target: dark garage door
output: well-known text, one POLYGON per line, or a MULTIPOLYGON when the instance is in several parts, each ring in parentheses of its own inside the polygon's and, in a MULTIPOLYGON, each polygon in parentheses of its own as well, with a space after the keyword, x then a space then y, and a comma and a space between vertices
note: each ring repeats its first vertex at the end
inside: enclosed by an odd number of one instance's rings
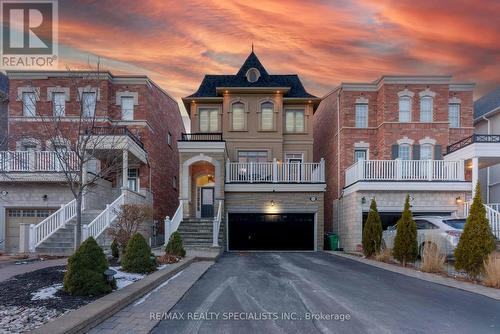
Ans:
POLYGON ((229 214, 228 219, 228 246, 229 250, 314 250, 314 214, 229 214))

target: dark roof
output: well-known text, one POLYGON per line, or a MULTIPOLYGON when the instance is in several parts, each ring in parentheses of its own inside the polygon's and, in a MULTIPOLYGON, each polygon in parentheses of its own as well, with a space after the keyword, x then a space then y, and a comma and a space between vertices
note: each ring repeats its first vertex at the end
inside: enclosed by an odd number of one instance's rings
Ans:
POLYGON ((500 87, 497 87, 496 89, 489 93, 485 95, 476 101, 474 103, 474 119, 477 119, 485 115, 489 112, 494 110, 500 107, 500 87))
POLYGON ((289 87, 290 89, 283 97, 304 98, 317 98, 306 91, 297 74, 289 75, 269 75, 254 52, 252 51, 243 64, 236 75, 206 75, 197 91, 186 98, 205 97, 217 97, 216 87, 253 87, 257 88, 274 87, 289 87), (255 68, 259 70, 260 74, 258 81, 252 83, 247 80, 246 73, 251 68, 255 68))

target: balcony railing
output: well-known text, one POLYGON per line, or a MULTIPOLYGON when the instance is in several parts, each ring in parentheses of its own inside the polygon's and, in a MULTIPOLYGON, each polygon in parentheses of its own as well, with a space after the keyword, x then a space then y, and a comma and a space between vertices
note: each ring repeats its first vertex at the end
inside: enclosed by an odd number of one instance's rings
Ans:
POLYGON ((75 152, 69 152, 39 151, 0 151, 0 171, 5 172, 56 172, 77 170, 78 166, 78 158, 75 152))
POLYGON ((223 141, 222 133, 183 133, 181 137, 181 141, 190 141, 201 142, 205 141, 214 142, 218 142, 223 141))
POLYGON ((458 150, 474 143, 500 143, 500 135, 493 135, 477 134, 473 134, 473 135, 463 139, 447 147, 447 154, 454 152, 458 150))
POLYGON ((282 163, 275 160, 272 162, 262 162, 264 163, 254 162, 243 163, 235 162, 226 162, 226 183, 325 183, 325 167, 324 160, 318 163, 282 163))
POLYGON ((345 187, 359 181, 465 181, 464 161, 428 160, 398 160, 361 160, 345 170, 345 187))
POLYGON ((97 126, 86 130, 83 132, 88 135, 105 136, 127 136, 130 138, 138 145, 144 150, 144 145, 140 138, 133 134, 127 127, 123 126, 97 126))

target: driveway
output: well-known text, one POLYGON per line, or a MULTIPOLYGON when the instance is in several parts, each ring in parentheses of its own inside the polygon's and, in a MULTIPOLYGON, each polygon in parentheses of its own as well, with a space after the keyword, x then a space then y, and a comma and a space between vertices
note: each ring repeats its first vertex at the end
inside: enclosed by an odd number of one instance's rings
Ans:
POLYGON ((500 302, 486 297, 397 274, 350 260, 322 253, 230 253, 221 257, 184 296, 169 313, 161 315, 163 319, 152 333, 399 333, 500 333, 500 302))

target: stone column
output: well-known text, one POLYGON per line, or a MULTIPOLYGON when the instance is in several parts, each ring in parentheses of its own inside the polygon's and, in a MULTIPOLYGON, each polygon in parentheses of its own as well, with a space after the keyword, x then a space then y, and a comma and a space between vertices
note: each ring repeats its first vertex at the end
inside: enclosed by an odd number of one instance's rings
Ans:
POLYGON ((472 157, 472 197, 474 197, 478 180, 478 172, 479 168, 478 163, 478 157, 474 157, 473 159, 472 157))

